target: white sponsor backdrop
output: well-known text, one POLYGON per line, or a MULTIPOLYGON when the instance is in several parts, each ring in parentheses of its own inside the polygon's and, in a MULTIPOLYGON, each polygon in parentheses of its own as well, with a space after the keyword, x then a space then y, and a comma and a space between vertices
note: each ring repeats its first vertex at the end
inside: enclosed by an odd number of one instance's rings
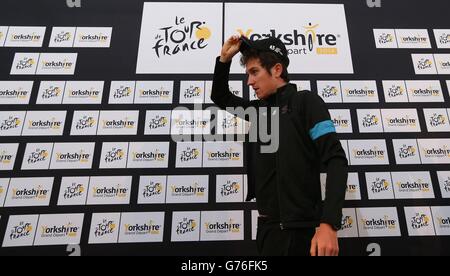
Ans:
MULTIPOLYGON (((7 4, 4 10, 20 9, 31 14, 22 25, 13 12, 5 12, 0 31, 0 255, 40 255, 43 246, 47 254, 66 255, 65 246, 80 244, 82 255, 120 254, 149 255, 256 255, 257 217, 256 202, 247 202, 246 148, 243 142, 173 141, 171 135, 245 134, 249 124, 228 113, 205 110, 213 105, 210 99, 214 64, 224 39, 234 34, 243 34, 254 40, 273 35, 280 37, 290 52, 290 75, 299 90, 310 90, 325 100, 350 164, 350 170, 341 230, 339 234, 342 255, 368 255, 368 243, 379 243, 382 255, 449 254, 450 225, 450 108, 450 26, 439 13, 448 9, 448 5, 437 0, 423 1, 411 0, 410 17, 373 16, 378 10, 367 8, 358 1, 329 1, 325 4, 281 3, 166 2, 102 0, 86 4, 78 11, 83 24, 63 15, 73 12, 62 4, 48 11, 31 0, 18 0, 7 4), (423 13, 436 15, 426 21, 409 19, 423 17, 423 13), (100 15, 92 20, 93 10, 100 15), (200 103, 202 111, 193 111, 200 103)), ((231 66, 230 91, 243 99, 257 99, 253 89, 247 85, 243 69, 236 58, 231 66)), ((326 174, 322 174, 322 188, 324 198, 326 174)), ((392 3, 400 11, 407 9, 399 3, 392 3)))

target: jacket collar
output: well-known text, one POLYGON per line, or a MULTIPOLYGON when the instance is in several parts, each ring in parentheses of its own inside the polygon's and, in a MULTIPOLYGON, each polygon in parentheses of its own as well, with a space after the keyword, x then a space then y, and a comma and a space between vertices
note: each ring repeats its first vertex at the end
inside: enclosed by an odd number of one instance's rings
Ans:
POLYGON ((277 101, 279 105, 286 103, 289 99, 293 92, 297 92, 297 87, 296 85, 291 83, 287 83, 287 84, 277 89, 277 91, 266 99, 267 100, 262 100, 267 104, 273 106, 277 104, 277 101))

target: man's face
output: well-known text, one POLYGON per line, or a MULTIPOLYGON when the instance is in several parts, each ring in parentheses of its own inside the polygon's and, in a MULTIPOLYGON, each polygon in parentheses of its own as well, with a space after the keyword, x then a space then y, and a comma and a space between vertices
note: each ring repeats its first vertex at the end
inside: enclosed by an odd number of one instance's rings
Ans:
POLYGON ((278 82, 275 76, 272 71, 272 76, 261 64, 259 58, 248 59, 248 61, 246 64, 246 72, 248 76, 248 80, 247 84, 255 90, 256 94, 259 99, 267 99, 270 95, 275 93, 277 89, 278 82))

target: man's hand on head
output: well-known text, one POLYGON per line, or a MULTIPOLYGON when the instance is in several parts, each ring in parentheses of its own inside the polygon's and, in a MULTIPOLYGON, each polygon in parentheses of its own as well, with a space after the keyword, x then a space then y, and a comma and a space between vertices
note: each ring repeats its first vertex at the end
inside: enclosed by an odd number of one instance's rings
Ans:
POLYGON ((239 51, 242 42, 239 35, 234 35, 228 39, 224 44, 222 48, 220 58, 220 62, 225 63, 230 63, 233 58, 239 51))

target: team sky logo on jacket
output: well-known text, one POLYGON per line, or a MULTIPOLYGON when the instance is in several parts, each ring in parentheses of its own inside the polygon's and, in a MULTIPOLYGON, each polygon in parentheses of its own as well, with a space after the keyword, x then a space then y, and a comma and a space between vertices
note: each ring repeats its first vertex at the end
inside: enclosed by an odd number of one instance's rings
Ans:
POLYGON ((386 152, 382 149, 380 149, 376 146, 375 146, 371 149, 365 149, 357 150, 353 150, 353 155, 355 159, 381 159, 381 160, 385 159, 386 155, 386 152))
POLYGON ((64 190, 64 199, 71 199, 75 198, 80 197, 82 196, 85 190, 85 188, 83 184, 81 184, 74 182, 76 183, 73 183, 64 190))
POLYGON ((232 148, 231 148, 226 151, 222 151, 212 152, 208 151, 207 154, 208 161, 240 161, 241 159, 241 153, 236 151, 232 148))
POLYGON ((241 224, 236 222, 231 218, 226 221, 222 222, 206 222, 204 223, 205 231, 207 234, 217 234, 236 233, 240 233, 242 230, 242 226, 241 224))
POLYGON ((409 116, 404 116, 406 117, 395 117, 397 118, 387 117, 386 120, 388 127, 409 127, 413 128, 417 126, 417 119, 413 118, 409 118, 409 116))
POLYGON ((420 88, 416 89, 412 89, 411 92, 413 96, 426 97, 437 97, 441 95, 441 91, 437 89, 435 89, 431 86, 429 87, 424 89, 420 88))
POLYGON ((415 192, 421 192, 426 193, 430 192, 431 183, 425 182, 421 179, 417 179, 419 180, 412 182, 406 181, 408 182, 397 182, 396 185, 398 186, 399 192, 404 192, 408 193, 415 192))
POLYGON ((362 224, 364 228, 364 230, 392 230, 397 229, 398 225, 398 223, 395 219, 390 219, 389 216, 384 216, 383 218, 375 219, 376 218, 368 219, 362 219, 362 224))
POLYGON ((76 162, 81 163, 85 163, 89 162, 91 155, 92 154, 86 153, 82 150, 80 152, 70 153, 65 153, 57 152, 56 155, 56 162, 61 163, 74 163, 76 162))
POLYGON ((60 130, 63 122, 61 121, 57 121, 54 117, 50 120, 45 121, 41 120, 36 120, 38 121, 30 120, 28 122, 28 129, 31 130, 60 130))
POLYGON ((102 92, 94 88, 89 88, 91 89, 80 90, 82 89, 76 90, 69 90, 69 97, 72 98, 88 98, 97 99, 100 95, 101 93, 102 92))
POLYGON ((387 93, 390 98, 400 97, 404 95, 405 91, 404 91, 403 87, 396 85, 391 86, 393 87, 388 88, 388 89, 387 93))
POLYGON ((207 22, 192 20, 188 20, 187 18, 176 16, 172 25, 166 26, 159 28, 160 33, 156 35, 154 45, 152 48, 159 59, 165 56, 175 56, 182 53, 192 51, 196 51, 204 49, 208 46, 208 40, 211 38, 212 34, 211 30, 207 26, 207 22))
POLYGON ((354 227, 354 221, 352 217, 350 216, 345 216, 342 218, 341 225, 341 230, 343 230, 350 229, 354 227))
POLYGON ((275 37, 281 40, 286 45, 289 55, 307 55, 315 53, 319 55, 337 55, 338 51, 337 42, 340 37, 338 34, 324 33, 319 32, 320 24, 309 23, 300 30, 295 29, 287 33, 280 33, 273 29, 270 30, 266 33, 253 33, 253 29, 248 29, 245 33, 242 28, 238 30, 239 33, 247 37, 251 40, 259 40, 268 37, 275 37))
POLYGON ((61 43, 66 42, 71 40, 72 36, 70 32, 67 32, 63 31, 61 32, 55 36, 54 41, 56 43, 61 43))
POLYGON ((131 235, 135 236, 140 235, 161 235, 162 225, 157 224, 156 225, 154 221, 151 220, 147 223, 130 225, 132 224, 125 224, 124 227, 124 235, 131 235))
POLYGON ((149 128, 153 130, 156 129, 163 128, 167 126, 169 122, 168 118, 164 116, 161 116, 157 115, 156 117, 149 120, 148 124, 149 128))
POLYGON ((370 187, 371 191, 375 194, 387 191, 389 190, 390 186, 389 182, 385 179, 380 178, 376 178, 375 181, 372 182, 370 187))
POLYGON ((39 162, 46 162, 49 156, 49 152, 46 150, 36 149, 35 151, 30 153, 27 160, 28 164, 35 164, 39 162))
POLYGON ((62 93, 62 91, 60 87, 58 87, 50 86, 50 87, 44 90, 41 97, 46 100, 59 97, 62 93))
POLYGON ((61 61, 49 61, 43 60, 41 64, 42 65, 41 69, 44 70, 70 70, 73 68, 74 64, 74 63, 65 59, 61 61))
POLYGON ((450 158, 450 150, 445 144, 443 147, 439 148, 424 148, 422 149, 425 158, 450 158))
POLYGON ((429 118, 429 122, 431 126, 436 127, 444 125, 448 124, 445 116, 441 114, 437 114, 435 113, 429 118))
POLYGON ((143 98, 160 99, 166 99, 170 98, 171 94, 171 92, 163 87, 162 87, 158 89, 149 89, 147 90, 143 89, 139 90, 139 97, 143 98))
POLYGON ((19 60, 15 67, 18 70, 23 70, 28 69, 33 67, 36 62, 33 58, 24 57, 22 60, 19 60))
POLYGON ((362 124, 365 128, 366 127, 378 126, 380 122, 380 119, 375 115, 367 114, 362 120, 362 124))
POLYGON ((129 97, 132 93, 132 88, 128 86, 121 86, 115 90, 113 96, 114 99, 119 99, 129 97))
POLYGON ((134 162, 154 162, 152 161, 164 162, 166 159, 168 154, 160 152, 159 150, 155 150, 154 152, 144 152, 146 151, 140 152, 134 152, 132 153, 132 157, 134 162))
POLYGON ((424 70, 432 68, 433 64, 433 62, 429 59, 423 58, 419 60, 417 64, 417 68, 421 70, 424 70))
POLYGON ((0 122, 0 130, 7 131, 5 130, 18 129, 22 122, 19 117, 9 116, 8 118, 0 122))
POLYGON ((95 227, 94 233, 95 237, 100 237, 114 233, 114 232, 117 227, 116 228, 116 223, 113 221, 105 219, 103 219, 101 223, 97 224, 95 227))
POLYGON ((41 232, 41 237, 44 238, 56 238, 71 237, 75 237, 77 236, 79 231, 81 230, 80 227, 76 226, 69 222, 68 224, 58 226, 56 225, 51 226, 43 225, 40 230, 41 232))
POLYGON ((220 194, 223 196, 227 196, 234 195, 239 193, 241 189, 241 187, 240 183, 233 181, 227 181, 226 184, 221 185, 220 190, 220 194))
POLYGON ((400 147, 398 155, 401 158, 407 158, 416 156, 417 149, 415 147, 411 146, 403 145, 404 146, 400 147))
POLYGON ((78 130, 82 130, 94 127, 96 125, 96 121, 93 117, 89 116, 83 116, 81 119, 80 118, 76 124, 76 129, 78 130))
POLYGON ((30 42, 37 42, 41 40, 43 36, 35 33, 27 34, 13 34, 15 33, 11 34, 11 42, 15 42, 13 43, 20 42, 25 42, 23 43, 30 42))
POLYGON ((194 219, 184 218, 176 224, 176 234, 179 235, 184 235, 190 233, 192 233, 196 231, 198 227, 198 224, 194 219))
POLYGON ((199 87, 192 85, 185 89, 185 90, 183 95, 185 99, 197 98, 202 96, 203 94, 203 89, 199 87))
POLYGON ((386 33, 382 33, 378 38, 378 42, 381 44, 389 44, 393 42, 394 42, 394 36, 392 34, 386 33))
POLYGON ((192 148, 188 147, 187 149, 181 152, 180 161, 183 162, 188 162, 192 160, 198 160, 200 156, 200 150, 196 148, 192 148))
POLYGON ((103 120, 102 125, 103 123, 103 129, 134 129, 136 125, 136 122, 132 120, 128 120, 130 119, 127 117, 122 120, 103 120))
POLYGON ((105 158, 105 162, 107 163, 111 163, 123 160, 123 159, 125 155, 124 150, 119 148, 113 148, 112 150, 107 152, 105 158))
POLYGON ((375 97, 376 95, 376 91, 367 87, 363 87, 365 88, 357 89, 345 89, 345 94, 346 92, 347 97, 375 97))
POLYGON ((22 221, 18 223, 18 225, 13 226, 9 235, 9 239, 12 240, 17 240, 22 238, 29 237, 33 234, 33 228, 32 223, 22 221))
POLYGON ((129 192, 129 188, 123 188, 121 184, 119 184, 115 186, 117 187, 93 187, 92 189, 94 198, 125 198, 129 192))
POLYGON ((430 218, 430 217, 425 214, 421 213, 416 213, 415 216, 412 217, 410 221, 412 229, 418 230, 416 229, 426 228, 430 226, 431 219, 430 218))
POLYGON ((205 196, 206 187, 201 186, 197 183, 192 184, 194 185, 184 186, 185 185, 179 186, 172 185, 170 186, 171 192, 173 197, 181 196, 183 197, 196 196, 201 197, 205 196))
POLYGON ((347 119, 344 119, 340 116, 337 117, 332 119, 333 123, 335 127, 336 128, 340 128, 338 127, 344 128, 348 128, 350 123, 351 122, 347 119))
POLYGON ((29 91, 23 90, 23 88, 17 88, 19 89, 10 90, 8 89, 4 90, 0 89, 0 98, 5 99, 24 99, 29 95, 29 91))
POLYGON ((12 189, 12 193, 11 198, 14 200, 47 200, 50 193, 50 190, 44 189, 40 185, 36 187, 29 189, 25 188, 21 189, 12 189))
POLYGON ((0 165, 6 165, 11 163, 13 156, 14 155, 8 154, 9 153, 5 150, 1 151, 0 152, 0 165))
POLYGON ((144 187, 142 194, 144 198, 149 198, 163 194, 162 193, 163 187, 162 183, 158 182, 153 182, 152 180, 149 184, 144 187))

